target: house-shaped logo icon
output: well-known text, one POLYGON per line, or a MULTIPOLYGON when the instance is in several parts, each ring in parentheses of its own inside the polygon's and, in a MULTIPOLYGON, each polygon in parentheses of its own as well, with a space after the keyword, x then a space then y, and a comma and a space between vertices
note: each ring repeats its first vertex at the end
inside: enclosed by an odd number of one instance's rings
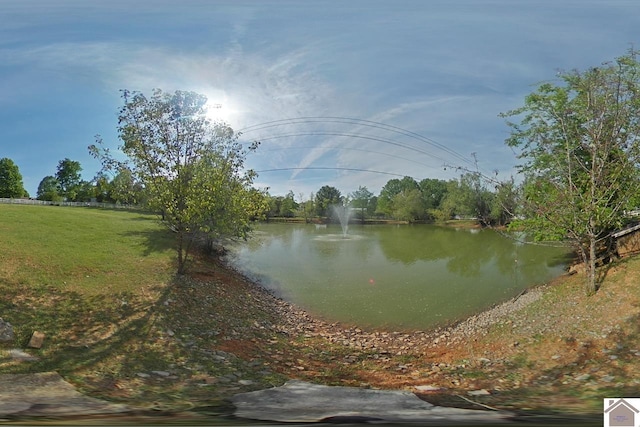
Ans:
POLYGON ((609 400, 609 405, 605 410, 605 417, 608 418, 608 425, 613 426, 636 427, 635 419, 640 411, 630 404, 624 399, 621 398, 617 400, 609 400))

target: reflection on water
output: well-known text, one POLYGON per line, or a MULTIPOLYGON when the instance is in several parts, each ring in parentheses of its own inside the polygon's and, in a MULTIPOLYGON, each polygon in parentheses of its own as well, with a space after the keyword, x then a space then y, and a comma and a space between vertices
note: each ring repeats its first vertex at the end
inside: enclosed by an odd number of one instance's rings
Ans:
POLYGON ((396 226, 350 226, 348 235, 344 239, 339 226, 318 227, 298 224, 264 224, 259 227, 255 238, 234 249, 231 261, 239 268, 294 303, 317 315, 333 321, 359 324, 363 326, 423 329, 462 318, 514 296, 527 286, 544 282, 562 273, 566 250, 523 244, 490 230, 466 230, 428 225, 396 226))

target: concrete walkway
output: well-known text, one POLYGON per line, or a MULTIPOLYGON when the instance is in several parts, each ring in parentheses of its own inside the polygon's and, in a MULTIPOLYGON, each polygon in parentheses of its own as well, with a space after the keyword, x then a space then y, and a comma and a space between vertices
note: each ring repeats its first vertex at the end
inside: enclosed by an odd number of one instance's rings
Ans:
POLYGON ((0 419, 5 418, 59 417, 78 416, 112 415, 130 412, 132 410, 124 405, 113 404, 82 395, 70 384, 62 379, 59 374, 52 372, 25 374, 8 374, 0 375, 0 419))
POLYGON ((237 409, 235 413, 236 417, 265 421, 304 423, 315 422, 340 422, 345 423, 354 422, 444 424, 457 423, 492 424, 512 421, 513 414, 500 411, 487 411, 440 407, 421 400, 415 394, 408 392, 364 389, 352 387, 333 387, 313 384, 300 381, 289 381, 283 386, 270 389, 240 394, 233 397, 232 401, 237 409))

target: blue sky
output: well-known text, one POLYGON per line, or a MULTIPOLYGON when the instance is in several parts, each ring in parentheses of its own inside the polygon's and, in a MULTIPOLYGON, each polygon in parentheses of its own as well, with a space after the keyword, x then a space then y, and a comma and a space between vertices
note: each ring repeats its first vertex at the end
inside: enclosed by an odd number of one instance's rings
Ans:
POLYGON ((491 0, 459 0, 227 1, 183 0, 179 1, 1 0, 0 13, 0 157, 11 157, 21 170, 27 190, 33 196, 42 177, 55 174, 58 161, 68 158, 82 162, 84 179, 91 180, 100 166, 86 151, 100 133, 109 147, 117 147, 117 110, 121 105, 120 90, 192 90, 207 95, 211 103, 223 106, 210 112, 243 133, 243 140, 263 140, 260 149, 248 157, 247 165, 261 172, 255 185, 269 188, 272 194, 308 195, 327 183, 347 194, 364 185, 376 194, 391 177, 409 175, 417 178, 455 179, 459 173, 442 165, 471 166, 474 152, 481 170, 507 178, 514 172, 517 157, 504 143, 509 130, 499 113, 521 106, 524 97, 543 81, 555 81, 558 70, 584 69, 613 59, 640 45, 640 4, 635 0, 491 0))

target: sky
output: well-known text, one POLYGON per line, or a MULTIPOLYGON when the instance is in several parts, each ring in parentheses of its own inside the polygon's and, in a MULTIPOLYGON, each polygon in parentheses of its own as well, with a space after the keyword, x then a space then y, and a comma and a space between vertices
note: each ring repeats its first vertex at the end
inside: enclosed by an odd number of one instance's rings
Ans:
POLYGON ((499 114, 521 106, 525 97, 543 82, 559 82, 557 72, 598 66, 640 46, 640 4, 635 0, 268 0, 125 0, 0 0, 0 158, 8 157, 18 165, 27 191, 35 198, 39 182, 47 175, 55 175, 58 162, 66 158, 81 162, 83 179, 92 180, 101 166, 86 150, 99 134, 109 148, 118 149, 117 116, 123 89, 150 94, 153 89, 194 91, 208 96, 211 118, 224 121, 241 134, 240 141, 262 141, 258 150, 248 155, 246 165, 259 173, 254 185, 278 196, 291 191, 301 201, 324 185, 332 185, 346 195, 364 185, 376 195, 389 179, 411 176, 418 181, 425 178, 456 179, 461 168, 474 169, 506 179, 515 174, 517 154, 504 144, 510 130, 499 114))

